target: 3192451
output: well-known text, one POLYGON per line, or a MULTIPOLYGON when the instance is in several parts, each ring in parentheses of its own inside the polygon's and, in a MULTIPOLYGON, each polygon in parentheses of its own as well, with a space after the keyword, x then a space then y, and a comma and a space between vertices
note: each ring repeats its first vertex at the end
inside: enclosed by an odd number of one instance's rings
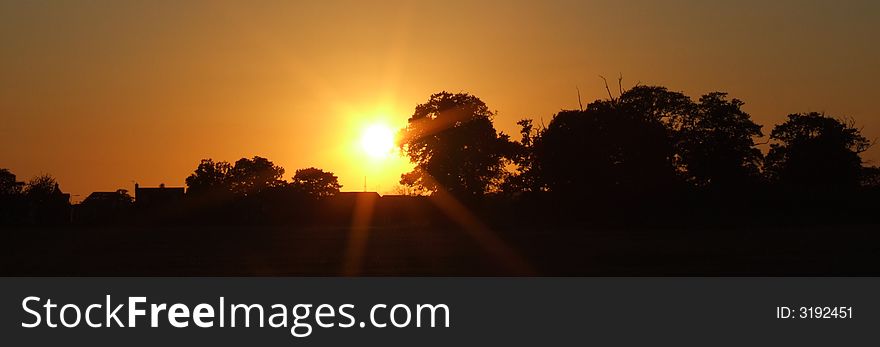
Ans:
POLYGON ((776 306, 776 319, 853 319, 853 307, 849 306, 776 306))

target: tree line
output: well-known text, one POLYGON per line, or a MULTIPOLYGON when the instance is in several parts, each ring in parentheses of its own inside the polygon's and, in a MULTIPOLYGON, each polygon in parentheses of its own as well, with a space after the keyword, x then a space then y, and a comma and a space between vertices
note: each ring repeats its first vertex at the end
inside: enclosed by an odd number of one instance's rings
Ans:
POLYGON ((877 186, 877 168, 864 166, 860 154, 872 145, 851 121, 816 112, 789 114, 785 122, 774 127, 769 134, 769 149, 765 156, 756 140, 764 135, 763 129, 742 108, 745 103, 722 92, 707 93, 697 100, 660 86, 636 86, 615 96, 593 101, 583 109, 559 111, 545 126, 527 118, 519 121, 521 139, 517 142, 493 127, 493 118, 496 114, 478 97, 464 93, 443 92, 432 95, 426 103, 418 105, 406 128, 400 131, 401 149, 417 165, 414 171, 402 175, 401 184, 429 193, 444 190, 464 198, 477 198, 494 195, 550 194, 554 196, 609 197, 633 197, 689 191, 735 194, 771 189, 786 194, 818 195, 848 193, 877 186))
POLYGON ((233 216, 228 221, 254 220, 266 215, 253 215, 255 210, 262 210, 271 205, 277 209, 276 214, 281 214, 284 206, 304 206, 338 193, 341 186, 333 173, 312 167, 297 170, 289 182, 283 179, 285 170, 268 159, 257 156, 251 158, 242 158, 233 163, 203 159, 185 180, 187 188, 184 199, 163 201, 170 206, 139 205, 128 190, 119 189, 114 192, 92 194, 72 210, 68 195, 62 192, 55 178, 47 174, 40 175, 26 182, 19 182, 14 174, 7 169, 0 169, 0 224, 65 224, 73 221, 89 219, 82 216, 98 213, 97 222, 115 222, 129 220, 172 216, 176 220, 196 220, 200 218, 218 218, 224 215, 233 216))
POLYGON ((245 158, 240 159, 233 164, 223 161, 216 162, 212 159, 203 159, 192 174, 186 178, 187 194, 198 196, 214 196, 241 197, 260 194, 270 191, 287 191, 291 193, 314 199, 324 198, 338 193, 341 187, 336 176, 332 173, 313 167, 297 170, 289 183, 282 179, 285 169, 262 157, 256 156, 250 159, 245 158))
POLYGON ((744 102, 723 92, 710 92, 695 99, 661 86, 637 86, 589 103, 574 110, 561 110, 545 124, 528 118, 519 121, 520 137, 517 141, 494 128, 493 119, 496 115, 480 98, 469 94, 443 92, 432 95, 426 103, 417 106, 406 127, 399 132, 400 148, 417 167, 401 177, 401 184, 426 195, 444 191, 504 222, 549 224, 559 222, 631 224, 636 223, 676 225, 782 223, 877 223, 875 209, 880 193, 880 169, 866 164, 859 155, 870 148, 873 142, 864 137, 851 119, 838 118, 818 112, 794 113, 770 130, 768 140, 758 142, 766 133, 743 109, 744 102), (766 153, 758 147, 769 144, 766 153))
MULTIPOLYGON (((400 151, 416 165, 413 171, 401 175, 401 190, 413 195, 449 194, 476 211, 505 220, 521 220, 529 214, 560 220, 600 215, 607 219, 627 220, 633 216, 683 219, 682 214, 704 214, 710 220, 722 213, 774 216, 785 211, 798 217, 854 208, 874 207, 880 185, 880 168, 866 165, 859 155, 873 145, 851 121, 816 112, 793 114, 770 130, 767 142, 758 142, 766 133, 743 109, 744 102, 717 91, 694 98, 659 86, 637 86, 572 110, 558 111, 547 124, 530 119, 519 120, 519 140, 494 129, 495 112, 472 94, 442 92, 431 95, 426 103, 417 105, 406 126, 398 132, 400 151), (758 146, 770 145, 765 154, 758 146)), ((314 167, 296 170, 290 181, 284 180, 285 170, 266 158, 256 156, 231 162, 202 159, 186 180, 186 199, 174 207, 176 215, 186 215, 188 220, 208 220, 257 222, 269 219, 297 220, 322 211, 319 202, 338 193, 341 187, 335 174, 314 167)), ((0 168, 0 223, 56 223, 69 216, 70 202, 50 175, 42 175, 24 183, 8 170, 0 168)), ((123 212, 135 209, 137 203, 125 189, 100 197, 123 212)))

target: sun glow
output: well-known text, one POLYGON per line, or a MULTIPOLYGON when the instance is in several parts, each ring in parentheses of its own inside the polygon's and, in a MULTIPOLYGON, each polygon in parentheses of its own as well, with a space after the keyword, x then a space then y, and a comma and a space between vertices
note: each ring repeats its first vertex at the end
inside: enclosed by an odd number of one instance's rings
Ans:
POLYGON ((326 166, 347 174, 339 176, 344 191, 375 191, 381 194, 396 194, 402 174, 411 171, 414 166, 398 147, 397 140, 398 130, 407 124, 405 116, 394 117, 390 115, 406 114, 407 110, 388 107, 377 107, 371 104, 353 106, 346 114, 345 125, 338 136, 338 147, 334 147, 334 153, 327 156, 334 158, 334 163, 326 166))
POLYGON ((384 159, 391 156, 395 146, 394 133, 389 126, 382 124, 374 124, 367 127, 363 132, 361 139, 361 148, 368 156, 374 159, 384 159))

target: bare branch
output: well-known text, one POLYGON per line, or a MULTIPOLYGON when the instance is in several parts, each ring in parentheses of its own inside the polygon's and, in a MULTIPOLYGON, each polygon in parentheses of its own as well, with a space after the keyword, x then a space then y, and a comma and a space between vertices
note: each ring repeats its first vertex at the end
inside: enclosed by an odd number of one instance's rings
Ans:
POLYGON ((619 97, 622 96, 623 92, 622 87, 622 73, 619 73, 618 81, 619 93, 619 97))
POLYGON ((610 100, 614 103, 615 99, 610 91, 610 89, 607 80, 604 76, 600 75, 599 76, 603 81, 610 100))
POLYGON ((583 107, 581 97, 581 95, 578 87, 576 86, 578 100, 579 108, 580 111, 583 111, 583 107))

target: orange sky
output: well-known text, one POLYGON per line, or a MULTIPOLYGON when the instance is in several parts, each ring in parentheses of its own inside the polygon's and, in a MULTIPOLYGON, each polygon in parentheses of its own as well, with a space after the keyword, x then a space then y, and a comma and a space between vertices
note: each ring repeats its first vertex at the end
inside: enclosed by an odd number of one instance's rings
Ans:
MULTIPOLYGON (((180 185, 202 157, 233 161, 244 156, 262 155, 287 168, 286 180, 299 168, 315 166, 337 173, 345 190, 362 190, 364 175, 369 189, 390 192, 407 166, 403 160, 374 161, 356 150, 362 129, 376 121, 402 127, 415 106, 437 90, 466 91, 478 96, 499 113, 495 126, 515 135, 516 120, 525 117, 548 120, 557 110, 577 107, 575 85, 580 87, 585 102, 605 96, 599 73, 613 78, 622 72, 626 84, 661 84, 693 96, 720 89, 746 101, 746 108, 767 132, 788 113, 816 110, 854 118, 871 140, 880 137, 880 120, 875 103, 880 99, 880 47, 874 42, 880 33, 880 1, 740 1, 727 3, 702 1, 381 1, 249 2, 201 1, 120 2, 116 1, 60 2, 5 1, 0 6, 0 165, 24 178, 51 172, 79 201, 92 191, 132 187, 134 180, 144 185, 180 185)), ((880 150, 874 148, 863 156, 874 164, 880 164, 880 150)))

